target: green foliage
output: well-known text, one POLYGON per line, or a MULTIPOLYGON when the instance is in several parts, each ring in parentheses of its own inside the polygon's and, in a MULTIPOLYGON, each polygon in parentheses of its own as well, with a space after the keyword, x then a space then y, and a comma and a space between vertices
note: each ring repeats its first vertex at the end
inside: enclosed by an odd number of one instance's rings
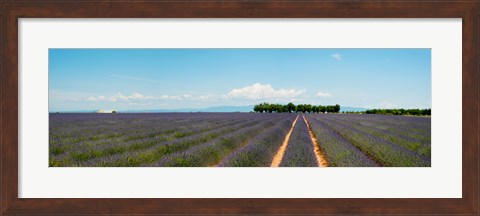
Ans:
POLYGON ((318 105, 319 106, 308 104, 301 104, 295 105, 291 102, 285 105, 279 104, 270 104, 265 102, 260 104, 254 105, 253 111, 259 113, 267 112, 270 113, 286 113, 286 112, 290 113, 294 112, 309 113, 323 113, 327 112, 332 113, 339 113, 340 109, 340 105, 336 104, 335 106, 331 105, 326 106, 318 105))
POLYGON ((291 113, 295 110, 295 105, 294 104, 290 102, 290 104, 289 102, 286 106, 288 112, 291 113))
POLYGON ((56 156, 57 155, 63 154, 65 152, 66 148, 65 146, 59 146, 55 147, 52 147, 51 149, 51 153, 56 156))
POLYGON ((50 158, 49 161, 49 167, 60 167, 64 165, 61 163, 62 162, 53 158, 50 158))
POLYGON ((367 110, 363 113, 370 114, 375 114, 394 115, 405 115, 424 116, 430 116, 431 114, 431 109, 373 109, 371 110, 367 110))
POLYGON ((360 111, 349 111, 343 112, 341 113, 356 114, 373 114, 392 115, 403 115, 422 116, 431 116, 431 109, 370 109, 372 110, 360 111))

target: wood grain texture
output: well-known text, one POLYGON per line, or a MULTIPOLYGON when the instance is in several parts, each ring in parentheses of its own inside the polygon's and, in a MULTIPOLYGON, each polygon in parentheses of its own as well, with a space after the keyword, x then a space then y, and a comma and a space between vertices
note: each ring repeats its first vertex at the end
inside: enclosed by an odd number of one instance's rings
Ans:
POLYGON ((161 2, 143 1, 21 1, 6 0, 0 2, 1 59, 0 64, 0 131, 1 153, 0 165, 1 169, 1 213, 6 215, 25 214, 42 214, 46 215, 65 214, 193 214, 383 214, 450 214, 479 215, 479 101, 480 97, 479 78, 479 27, 480 6, 478 1, 353 1, 294 2, 290 1, 193 1, 165 1, 161 2), (462 110, 463 141, 462 185, 463 199, 18 199, 18 22, 18 18, 134 18, 132 17, 147 18, 463 18, 462 110))

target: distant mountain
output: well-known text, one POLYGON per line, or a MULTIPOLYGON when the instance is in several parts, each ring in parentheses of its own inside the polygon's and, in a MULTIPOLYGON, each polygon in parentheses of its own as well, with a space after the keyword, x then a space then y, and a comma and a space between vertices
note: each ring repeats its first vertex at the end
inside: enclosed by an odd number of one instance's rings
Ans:
POLYGON ((365 108, 353 107, 342 107, 341 105, 340 112, 345 112, 349 111, 350 112, 352 111, 357 112, 369 110, 365 108))
POLYGON ((224 106, 212 107, 201 110, 201 111, 206 112, 249 112, 253 111, 253 105, 249 105, 247 106, 224 106))
POLYGON ((143 110, 129 110, 119 111, 120 113, 123 112, 131 113, 135 112, 148 112, 152 113, 159 112, 157 113, 172 112, 248 112, 253 111, 253 105, 250 105, 246 106, 221 106, 205 108, 190 109, 184 108, 186 109, 163 109, 143 110))
POLYGON ((68 111, 60 110, 52 110, 54 111, 49 111, 49 113, 94 113, 98 110, 66 110, 68 111))

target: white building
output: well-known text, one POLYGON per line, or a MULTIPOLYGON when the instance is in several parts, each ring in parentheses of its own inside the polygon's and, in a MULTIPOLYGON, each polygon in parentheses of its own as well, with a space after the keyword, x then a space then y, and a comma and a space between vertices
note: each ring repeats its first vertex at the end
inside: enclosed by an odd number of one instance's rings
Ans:
POLYGON ((103 109, 95 111, 95 113, 116 113, 116 111, 114 110, 104 110, 103 109))

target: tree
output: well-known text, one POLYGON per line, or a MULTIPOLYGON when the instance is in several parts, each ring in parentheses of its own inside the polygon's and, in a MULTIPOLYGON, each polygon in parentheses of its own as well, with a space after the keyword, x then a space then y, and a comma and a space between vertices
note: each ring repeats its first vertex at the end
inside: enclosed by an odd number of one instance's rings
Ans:
POLYGON ((254 105, 253 109, 255 113, 256 111, 257 113, 260 112, 260 104, 256 104, 258 105, 254 105))
POLYGON ((312 105, 310 104, 306 104, 304 105, 305 109, 305 112, 311 113, 312 111, 312 105))
POLYGON ((272 112, 277 112, 278 109, 276 104, 270 104, 271 113, 272 112))
POLYGON ((334 113, 335 111, 335 107, 334 106, 330 106, 330 105, 326 107, 326 112, 330 113, 334 113))
POLYGON ((319 112, 325 113, 326 109, 326 107, 321 105, 318 106, 319 112))
POLYGON ((294 104, 290 102, 290 103, 287 104, 286 107, 289 113, 292 113, 295 109, 296 108, 294 104))
POLYGON ((265 108, 266 112, 271 113, 272 113, 273 109, 273 108, 270 104, 266 103, 264 103, 265 108))
POLYGON ((305 108, 304 104, 298 104, 296 107, 296 112, 300 112, 304 113, 305 112, 305 108))
POLYGON ((340 105, 338 104, 337 103, 334 107, 334 112, 337 113, 340 111, 340 105))

